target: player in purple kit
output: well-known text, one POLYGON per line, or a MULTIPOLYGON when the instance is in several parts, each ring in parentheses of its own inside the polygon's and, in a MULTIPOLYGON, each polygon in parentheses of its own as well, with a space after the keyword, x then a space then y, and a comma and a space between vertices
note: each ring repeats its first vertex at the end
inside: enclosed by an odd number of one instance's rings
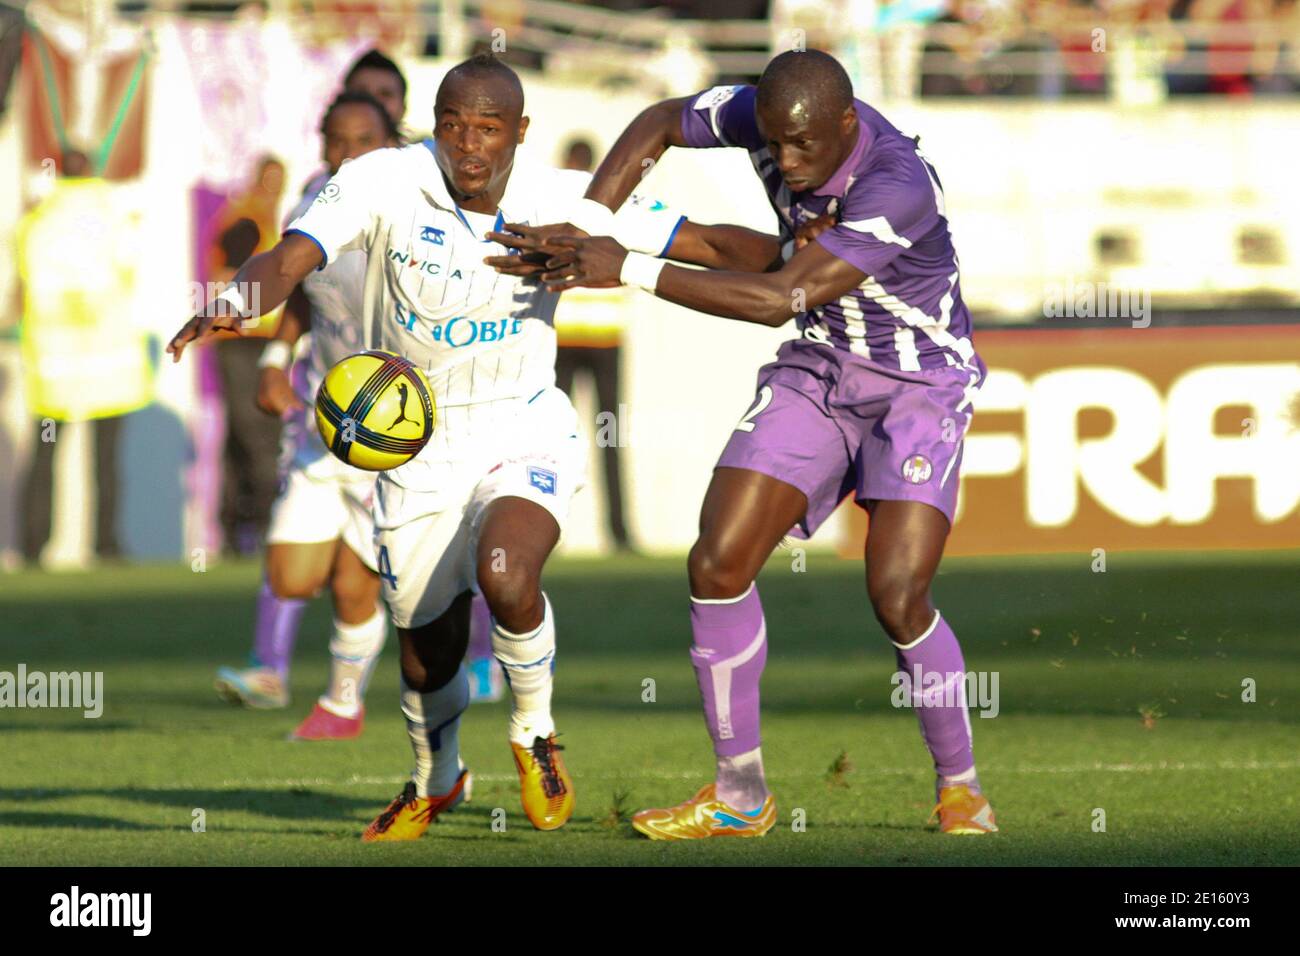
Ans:
POLYGON ((766 656, 766 628, 754 577, 785 534, 808 537, 850 493, 871 517, 865 552, 867 591, 876 616, 892 643, 937 771, 935 814, 944 833, 986 833, 997 829, 976 777, 964 690, 965 665, 956 637, 929 597, 955 509, 962 444, 985 368, 975 351, 938 177, 916 144, 854 95, 844 69, 825 52, 783 53, 770 62, 756 86, 719 86, 689 98, 664 101, 644 111, 624 132, 594 177, 587 196, 616 210, 640 180, 645 158, 657 159, 668 146, 745 148, 780 220, 782 266, 765 273, 761 255, 741 271, 688 270, 626 251, 610 238, 552 238, 546 279, 554 290, 580 285, 636 284, 666 300, 719 316, 778 327, 795 315, 799 332, 759 374, 757 396, 721 455, 702 507, 701 533, 689 556, 694 662, 717 760, 717 780, 678 807, 641 811, 632 821, 637 830, 657 840, 763 835, 775 824, 775 804, 764 780, 759 731, 759 683, 766 656), (911 686, 915 674, 941 674, 943 684, 911 686), (824 218, 811 242, 795 242, 802 228, 824 218))

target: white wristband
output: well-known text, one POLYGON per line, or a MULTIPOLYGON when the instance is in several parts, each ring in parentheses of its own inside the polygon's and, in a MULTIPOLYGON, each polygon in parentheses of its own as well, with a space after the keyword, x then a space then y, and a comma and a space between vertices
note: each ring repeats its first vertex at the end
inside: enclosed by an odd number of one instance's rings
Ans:
POLYGON ((211 301, 225 301, 230 305, 237 316, 244 317, 247 310, 247 304, 237 285, 231 284, 211 301))
POLYGON ((637 286, 652 294, 655 292, 659 275, 667 261, 637 252, 628 252, 620 272, 620 280, 624 285, 637 286))
POLYGON ((614 228, 614 213, 606 206, 596 201, 584 198, 578 201, 569 218, 572 225, 576 226, 591 236, 609 236, 613 234, 614 228))
POLYGON ((288 368, 292 360, 293 350, 289 343, 282 340, 272 339, 265 346, 258 361, 258 367, 263 369, 272 367, 283 370, 288 368))

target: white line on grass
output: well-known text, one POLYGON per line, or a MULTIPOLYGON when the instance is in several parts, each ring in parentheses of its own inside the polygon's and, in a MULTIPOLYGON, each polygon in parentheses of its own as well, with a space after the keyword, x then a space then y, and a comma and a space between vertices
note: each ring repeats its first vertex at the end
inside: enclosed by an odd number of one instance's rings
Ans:
MULTIPOLYGON (((1094 763, 1059 766, 981 767, 983 773, 990 776, 998 774, 1045 774, 1134 773, 1285 770, 1300 769, 1300 761, 1226 761, 1214 763, 1171 761, 1152 763, 1094 763)), ((280 788, 396 785, 405 783, 409 776, 369 776, 354 775, 342 780, 334 778, 254 779, 230 779, 220 782, 220 787, 267 787, 280 788)), ((594 774, 572 773, 576 779, 599 780, 635 779, 658 780, 691 780, 705 777, 706 770, 677 772, 642 770, 594 774)), ((871 773, 879 775, 919 775, 927 772, 919 766, 914 768, 870 768, 871 773)), ((517 781, 517 774, 486 774, 474 773, 475 780, 488 783, 517 781)), ((820 777, 824 773, 809 772, 768 775, 773 779, 820 777)))

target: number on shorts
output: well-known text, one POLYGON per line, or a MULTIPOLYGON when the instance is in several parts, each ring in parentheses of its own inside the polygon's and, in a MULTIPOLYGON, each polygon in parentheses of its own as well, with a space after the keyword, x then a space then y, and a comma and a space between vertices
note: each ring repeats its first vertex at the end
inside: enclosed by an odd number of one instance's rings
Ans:
POLYGON ((741 420, 735 430, 750 432, 754 430, 755 424, 752 420, 770 404, 773 398, 773 391, 769 386, 763 385, 760 390, 755 405, 741 420))
POLYGON ((377 557, 378 571, 379 576, 385 581, 390 588, 396 589, 397 585, 397 577, 393 574, 387 548, 386 546, 380 546, 377 557))

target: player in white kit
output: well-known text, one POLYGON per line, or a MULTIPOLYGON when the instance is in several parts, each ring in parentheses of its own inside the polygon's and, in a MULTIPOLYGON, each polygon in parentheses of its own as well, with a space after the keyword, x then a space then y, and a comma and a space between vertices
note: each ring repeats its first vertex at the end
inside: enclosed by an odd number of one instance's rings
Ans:
MULTIPOLYGON (((460 803, 467 776, 458 755, 458 723, 469 697, 463 658, 472 592, 481 591, 493 616, 492 650, 506 670, 513 698, 509 738, 519 774, 524 811, 538 830, 562 827, 573 811, 573 786, 559 753, 550 709, 556 623, 541 585, 541 568, 560 537, 572 494, 584 483, 586 446, 569 399, 554 386, 555 334, 551 321, 558 298, 534 281, 498 273, 483 261, 508 250, 484 237, 507 223, 570 223, 593 235, 613 234, 654 255, 665 250, 680 219, 657 204, 630 204, 617 221, 606 207, 581 199, 590 176, 515 161, 515 150, 527 131, 521 84, 512 70, 490 56, 478 56, 450 70, 437 92, 434 139, 403 148, 374 151, 341 168, 273 250, 246 263, 234 283, 258 282, 262 308, 275 308, 300 279, 352 249, 365 251, 364 315, 370 343, 412 359, 426 371, 437 407, 437 426, 427 447, 410 463, 381 474, 376 486, 377 565, 401 644, 402 706, 417 764, 409 784, 366 830, 366 840, 415 839, 437 814, 460 803)), ((236 327, 245 308, 237 293, 224 295, 186 325, 168 347, 177 358, 187 343, 215 329, 236 327)))

